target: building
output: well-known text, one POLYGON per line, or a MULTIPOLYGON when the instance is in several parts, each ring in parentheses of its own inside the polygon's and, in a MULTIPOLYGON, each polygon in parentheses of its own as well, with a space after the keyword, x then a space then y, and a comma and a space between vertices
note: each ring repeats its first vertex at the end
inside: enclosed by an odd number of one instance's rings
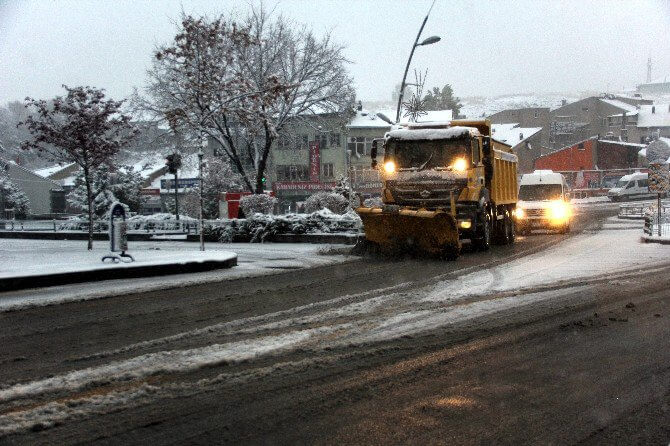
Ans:
POLYGON ((337 178, 346 176, 347 164, 345 148, 346 128, 338 115, 325 114, 309 118, 302 119, 286 126, 274 144, 268 166, 269 186, 277 198, 280 212, 296 212, 304 201, 311 195, 319 191, 331 190, 336 184, 337 178))
POLYGON ((642 105, 649 105, 653 101, 636 97, 632 97, 608 95, 589 97, 560 107, 550 112, 549 143, 550 148, 554 150, 568 146, 598 135, 609 137, 614 137, 613 127, 610 126, 610 117, 621 114, 624 131, 619 133, 624 141, 640 141, 636 125, 632 124, 628 117, 635 114, 642 105))
POLYGON ((521 127, 516 123, 509 124, 492 124, 492 139, 496 142, 500 143, 512 149, 518 157, 519 162, 518 167, 519 173, 528 173, 533 171, 534 161, 542 154, 541 149, 542 127, 530 127, 532 128, 521 127))
POLYGON ((666 77, 656 79, 646 83, 638 85, 636 89, 638 93, 650 95, 670 95, 670 81, 667 75, 666 77))
POLYGON ((534 169, 547 169, 563 173, 572 187, 577 188, 590 188, 611 187, 611 179, 617 179, 623 175, 641 167, 638 160, 638 153, 645 145, 641 144, 601 139, 592 137, 543 155, 535 161, 534 169))
POLYGON ((536 139, 539 151, 538 156, 544 152, 540 149, 543 147, 548 147, 549 141, 549 133, 551 117, 550 116, 550 109, 545 107, 532 107, 528 108, 521 108, 504 110, 493 114, 488 117, 492 124, 515 124, 519 127, 526 128, 540 128, 540 136, 536 139))
POLYGON ((21 166, 12 161, 7 161, 0 158, 0 168, 4 170, 11 181, 15 185, 24 192, 28 199, 30 207, 29 214, 32 216, 48 216, 65 212, 65 192, 59 183, 50 179, 42 177, 36 173, 21 166))

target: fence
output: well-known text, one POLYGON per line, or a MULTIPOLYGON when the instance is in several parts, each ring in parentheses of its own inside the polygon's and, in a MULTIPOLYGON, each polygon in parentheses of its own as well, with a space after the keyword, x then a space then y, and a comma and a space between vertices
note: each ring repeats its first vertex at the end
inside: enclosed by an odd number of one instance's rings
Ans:
MULTIPOLYGON (((88 221, 76 220, 0 220, 0 230, 11 231, 52 232, 88 232, 88 221)), ((191 234, 199 234, 199 222, 196 220, 169 220, 147 219, 146 218, 135 220, 131 219, 127 221, 129 233, 191 234)), ((107 232, 109 228, 109 220, 95 220, 93 228, 94 232, 107 232)))
POLYGON ((649 236, 670 236, 670 203, 662 203, 661 207, 660 224, 659 228, 659 224, 658 206, 652 205, 645 211, 644 218, 644 233, 649 236))

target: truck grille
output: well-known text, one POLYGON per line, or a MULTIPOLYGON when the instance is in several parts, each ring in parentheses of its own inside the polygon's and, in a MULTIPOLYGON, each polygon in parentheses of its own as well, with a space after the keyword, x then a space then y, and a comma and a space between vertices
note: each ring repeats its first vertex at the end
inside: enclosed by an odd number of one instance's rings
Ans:
POLYGON ((445 204, 449 204, 452 191, 455 199, 459 193, 467 184, 467 179, 462 180, 454 180, 435 182, 405 182, 399 183, 389 181, 387 184, 396 203, 402 205, 426 205, 430 204, 434 205, 445 204))

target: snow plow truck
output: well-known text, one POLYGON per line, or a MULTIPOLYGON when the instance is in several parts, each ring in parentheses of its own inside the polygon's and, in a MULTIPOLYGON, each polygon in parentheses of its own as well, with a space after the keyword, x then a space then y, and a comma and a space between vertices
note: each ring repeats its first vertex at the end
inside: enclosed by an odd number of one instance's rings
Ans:
POLYGON ((517 176, 517 157, 510 147, 491 140, 491 123, 487 120, 456 120, 446 123, 415 123, 403 126, 394 126, 383 138, 372 141, 371 166, 379 170, 382 183, 382 207, 358 207, 356 211, 362 219, 366 243, 391 252, 408 248, 432 255, 437 255, 454 260, 460 253, 463 240, 469 240, 478 250, 487 250, 492 243, 505 244, 513 243, 515 235, 514 216, 518 193, 517 176), (383 149, 383 160, 378 167, 377 154, 383 149))

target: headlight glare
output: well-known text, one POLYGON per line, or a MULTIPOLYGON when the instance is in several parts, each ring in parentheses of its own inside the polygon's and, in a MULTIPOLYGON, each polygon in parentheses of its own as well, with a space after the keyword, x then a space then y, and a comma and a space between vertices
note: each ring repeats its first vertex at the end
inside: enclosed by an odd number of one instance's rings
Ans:
POLYGON ((467 168, 468 167, 467 162, 464 158, 456 158, 453 162, 451 168, 452 166, 452 170, 459 172, 464 172, 467 168))
POLYGON ((383 167, 385 172, 390 174, 395 172, 396 170, 396 166, 394 162, 392 161, 389 161, 385 162, 383 167))

